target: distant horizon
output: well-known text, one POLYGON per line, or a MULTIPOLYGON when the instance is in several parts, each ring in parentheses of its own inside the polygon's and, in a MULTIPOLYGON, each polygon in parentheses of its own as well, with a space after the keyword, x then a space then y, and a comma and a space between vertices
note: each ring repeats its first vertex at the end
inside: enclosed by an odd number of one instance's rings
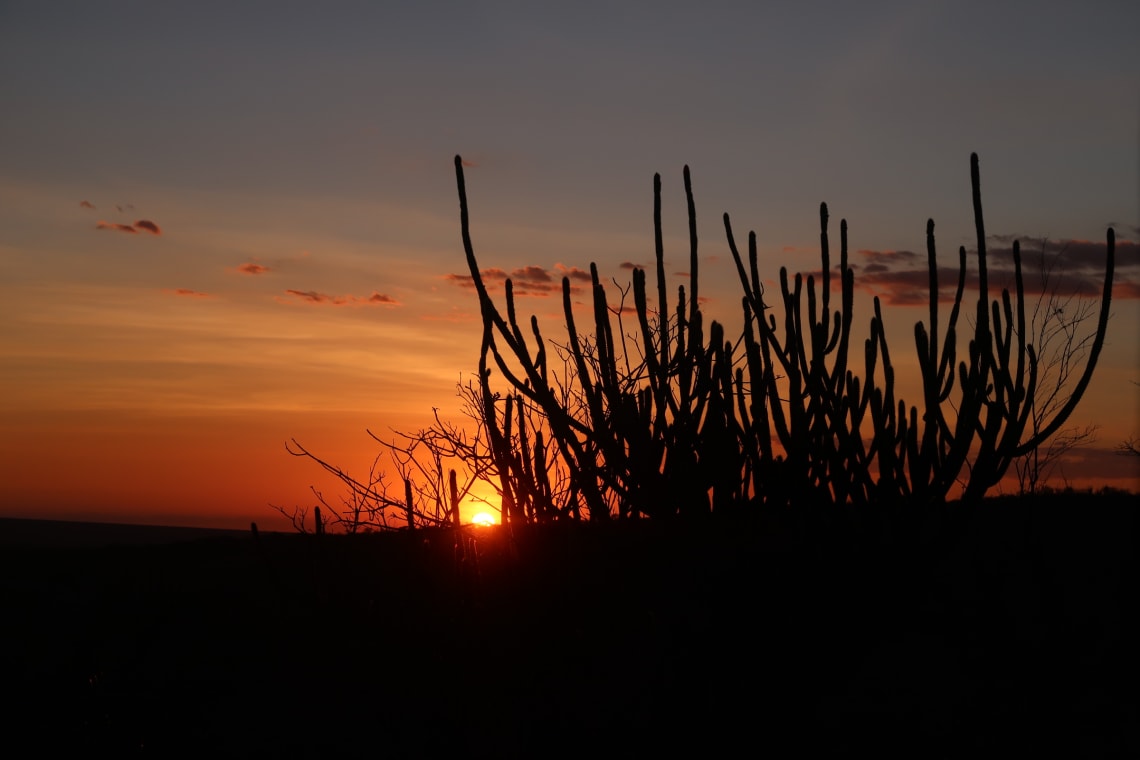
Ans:
MULTIPOLYGON (((270 509, 260 518, 253 516, 242 524, 242 516, 236 515, 221 523, 207 516, 183 516, 188 522, 157 522, 150 519, 165 519, 154 513, 125 514, 123 520, 115 519, 114 515, 83 515, 82 519, 75 519, 67 516, 55 517, 29 516, 22 514, 0 515, 0 546, 16 543, 5 539, 4 523, 18 522, 80 526, 93 526, 149 529, 238 535, 251 533, 251 523, 256 523, 259 533, 280 534, 297 534, 301 532, 283 515, 270 509)), ((1100 495, 1104 489, 1129 495, 1140 496, 1140 491, 1107 486, 1102 488, 1051 488, 1036 494, 1001 493, 996 489, 987 494, 986 500, 1050 498, 1056 496, 1100 495)), ((362 532, 383 532, 408 530, 402 522, 403 516, 392 513, 390 527, 379 529, 368 527, 362 528, 362 532)), ((334 533, 342 533, 341 529, 334 525, 328 529, 334 533)), ((948 501, 950 507, 958 502, 955 498, 948 501)), ((310 523, 306 531, 312 531, 310 523)))

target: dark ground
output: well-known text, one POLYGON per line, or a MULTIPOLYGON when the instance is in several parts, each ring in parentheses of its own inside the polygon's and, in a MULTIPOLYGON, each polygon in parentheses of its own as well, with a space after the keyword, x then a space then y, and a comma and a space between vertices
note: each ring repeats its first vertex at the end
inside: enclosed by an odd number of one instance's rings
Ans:
POLYGON ((1045 751, 1064 756, 1140 755, 1138 506, 1136 497, 1065 495, 1033 502, 992 501, 971 515, 957 508, 921 521, 852 520, 833 514, 725 522, 583 526, 519 530, 512 541, 502 528, 358 536, 243 535, 76 541, 64 546, 15 538, 13 523, 0 523, 0 620, 6 744, 46 755, 56 747, 157 755, 200 749, 215 755, 371 755, 560 756, 620 748, 639 755, 688 749, 710 756, 776 751, 964 756, 1045 751))

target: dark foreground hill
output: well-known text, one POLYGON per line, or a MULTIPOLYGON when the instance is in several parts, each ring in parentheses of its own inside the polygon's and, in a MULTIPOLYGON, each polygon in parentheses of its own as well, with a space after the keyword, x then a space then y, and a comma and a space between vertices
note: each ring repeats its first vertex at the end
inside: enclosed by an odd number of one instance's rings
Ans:
POLYGON ((110 546, 6 546, 0 550, 6 745, 45 753, 59 747, 157 755, 196 749, 223 755, 390 755, 560 756, 617 749, 641 754, 690 748, 703 754, 892 750, 928 757, 1050 749, 1067 754, 1140 753, 1138 516, 1135 496, 1066 496, 1034 502, 993 501, 970 515, 957 508, 922 519, 859 519, 831 512, 747 520, 537 528, 434 531, 358 536, 263 535, 110 546))

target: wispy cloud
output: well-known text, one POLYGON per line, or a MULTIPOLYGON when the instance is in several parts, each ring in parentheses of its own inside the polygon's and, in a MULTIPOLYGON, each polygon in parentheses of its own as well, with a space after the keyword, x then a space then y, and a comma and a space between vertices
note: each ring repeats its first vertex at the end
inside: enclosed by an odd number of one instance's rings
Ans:
POLYGON ((102 220, 97 222, 96 227, 97 230, 109 230, 121 232, 129 234, 136 234, 141 231, 157 236, 162 234, 160 227, 155 223, 149 220, 141 220, 137 221, 132 225, 120 223, 107 222, 102 220))
POLYGON ((97 208, 88 200, 84 200, 79 203, 80 208, 93 209, 97 208))
POLYGON ((270 267, 253 262, 248 262, 236 267, 236 271, 242 274, 251 275, 260 275, 270 271, 270 267))
POLYGON ((290 298, 277 298, 280 303, 294 303, 299 302, 316 305, 329 306, 350 306, 369 305, 400 306, 400 302, 391 296, 374 291, 368 296, 345 295, 341 296, 336 296, 310 290, 304 291, 293 289, 286 289, 285 294, 290 298))
POLYGON ((114 223, 103 221, 99 221, 96 225, 96 230, 111 230, 131 234, 136 234, 137 230, 133 226, 126 224, 114 223))
POLYGON ((175 289, 163 289, 162 293, 178 297, 201 298, 210 298, 214 297, 210 294, 186 288, 177 288, 175 289))

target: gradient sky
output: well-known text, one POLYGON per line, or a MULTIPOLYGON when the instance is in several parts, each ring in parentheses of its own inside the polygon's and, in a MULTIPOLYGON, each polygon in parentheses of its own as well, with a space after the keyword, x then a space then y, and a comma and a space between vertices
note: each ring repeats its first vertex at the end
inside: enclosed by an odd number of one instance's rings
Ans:
MULTIPOLYGON (((491 3, 3 3, 0 10, 0 516, 239 526, 288 527, 268 506, 312 505, 311 484, 335 500, 338 490, 315 466, 284 452, 289 437, 361 476, 378 448, 365 433, 426 427, 434 408, 458 420, 455 386, 478 362, 477 301, 465 286, 452 156, 465 157, 476 250, 482 266, 516 272, 532 287, 521 307, 553 331, 563 323, 544 283, 597 261, 604 276, 629 281, 627 264, 652 262, 652 176, 663 174, 669 265, 688 266, 681 167, 692 168, 702 239, 707 314, 730 322, 740 307, 719 216, 730 212, 739 238, 756 229, 767 275, 818 267, 818 203, 848 221, 859 292, 885 298, 897 364, 905 367, 913 351, 907 252, 923 252, 926 218, 934 217, 943 265, 953 266, 958 245, 973 243, 968 155, 979 152, 988 231, 999 249, 1013 236, 1067 251, 1072 283, 1095 283, 1108 225, 1122 242, 1108 346, 1075 423, 1100 425, 1096 443, 1065 467, 1068 481, 1140 488, 1138 464, 1111 451, 1140 428, 1140 46, 1140 8, 1133 2, 955 2, 783 3, 491 3)), ((871 317, 861 294, 856 323, 871 317)))

